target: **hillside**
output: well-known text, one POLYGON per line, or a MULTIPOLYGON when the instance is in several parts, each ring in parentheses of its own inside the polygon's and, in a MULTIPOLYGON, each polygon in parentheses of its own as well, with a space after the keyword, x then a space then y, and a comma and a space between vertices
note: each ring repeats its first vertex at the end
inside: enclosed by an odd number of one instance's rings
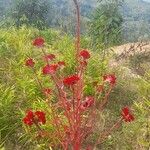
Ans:
POLYGON ((150 3, 146 2, 142 0, 136 0, 130 1, 132 0, 126 0, 124 3, 122 11, 123 16, 124 20, 123 29, 124 27, 124 39, 128 40, 126 41, 134 42, 138 40, 145 39, 146 39, 150 38, 150 10, 150 3))
MULTIPOLYGON (((123 16, 124 21, 123 26, 123 35, 124 43, 131 42, 135 42, 141 40, 149 39, 150 37, 150 3, 143 0, 125 0, 120 10, 123 16)), ((72 1, 62 0, 53 0, 53 2, 54 6, 57 11, 56 15, 59 16, 56 18, 62 18, 62 22, 63 22, 65 26, 68 26, 68 21, 70 25, 71 24, 73 23, 73 19, 72 21, 74 14, 73 9, 73 5, 72 1)), ((99 5, 96 0, 81 0, 80 3, 81 12, 82 18, 82 26, 86 27, 87 20, 89 20, 96 7, 99 5)), ((83 31, 85 31, 84 28, 83 31)))
MULTIPOLYGON (((131 42, 135 42, 141 40, 149 39, 150 37, 150 4, 150 0, 124 0, 124 2, 120 10, 123 16, 124 21, 122 29, 123 29, 123 35, 124 43, 131 42)), ((54 27, 60 27, 66 31, 66 32, 73 31, 74 27, 74 8, 73 1, 71 0, 70 1, 66 0, 45 0, 51 2, 51 6, 47 15, 47 20, 49 24, 49 26, 54 27)), ((82 19, 82 33, 85 33, 87 28, 87 23, 91 17, 95 9, 98 5, 97 0, 80 0, 80 4, 82 19)), ((0 0, 0 20, 7 18, 7 16, 11 15, 15 12, 12 12, 13 5, 16 0, 10 0, 4 1, 6 0, 0 0)))

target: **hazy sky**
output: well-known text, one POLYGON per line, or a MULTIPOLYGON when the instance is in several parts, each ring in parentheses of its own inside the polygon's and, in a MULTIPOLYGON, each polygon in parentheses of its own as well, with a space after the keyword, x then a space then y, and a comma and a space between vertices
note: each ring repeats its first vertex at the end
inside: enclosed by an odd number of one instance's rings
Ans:
POLYGON ((142 0, 145 1, 150 2, 150 0, 142 0))

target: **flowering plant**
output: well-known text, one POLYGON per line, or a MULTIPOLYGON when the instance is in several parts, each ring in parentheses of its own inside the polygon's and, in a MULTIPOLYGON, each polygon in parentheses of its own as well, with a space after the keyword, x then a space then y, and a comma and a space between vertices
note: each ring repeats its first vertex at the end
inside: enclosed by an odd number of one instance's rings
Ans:
MULTIPOLYGON (((102 83, 97 83, 96 86, 94 95, 85 95, 84 92, 85 83, 84 81, 85 73, 91 54, 88 49, 80 49, 80 21, 79 8, 78 4, 76 0, 74 0, 77 12, 77 16, 76 47, 76 64, 77 64, 75 73, 67 76, 63 76, 60 74, 67 65, 64 61, 55 62, 56 56, 53 54, 47 54, 44 49, 45 40, 41 36, 35 39, 32 44, 41 50, 44 55, 45 65, 42 69, 42 75, 49 76, 55 85, 55 89, 44 87, 36 74, 34 66, 37 65, 32 58, 28 58, 25 63, 26 66, 32 69, 35 74, 36 78, 46 100, 45 101, 48 105, 52 111, 52 122, 56 129, 55 135, 59 140, 59 145, 54 144, 50 146, 52 147, 59 146, 65 150, 71 149, 76 150, 81 150, 86 138, 92 134, 94 130, 94 124, 96 120, 97 112, 102 112, 107 104, 109 96, 116 83, 116 76, 113 74, 108 74, 104 75, 102 83), (99 101, 98 99, 98 95, 104 94, 103 100, 99 101), (50 102, 53 95, 55 95, 56 102, 50 102)), ((23 118, 23 122, 30 127, 35 126, 39 132, 40 136, 43 138, 48 138, 52 135, 47 131, 42 128, 42 125, 47 124, 48 120, 46 120, 48 113, 40 110, 28 110, 25 117, 23 118)), ((122 108, 121 116, 112 127, 102 132, 93 145, 87 145, 85 150, 91 150, 95 148, 99 144, 103 142, 113 131, 121 125, 122 121, 129 122, 133 121, 135 117, 131 113, 128 107, 122 108)))

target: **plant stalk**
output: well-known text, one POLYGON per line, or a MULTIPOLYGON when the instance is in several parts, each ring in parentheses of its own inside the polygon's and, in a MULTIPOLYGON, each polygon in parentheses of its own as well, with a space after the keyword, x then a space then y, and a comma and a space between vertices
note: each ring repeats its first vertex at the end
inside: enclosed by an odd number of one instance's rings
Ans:
POLYGON ((73 0, 75 5, 76 11, 76 16, 77 14, 76 18, 77 16, 76 20, 77 18, 76 31, 76 45, 75 43, 76 51, 76 55, 77 63, 79 61, 79 57, 80 47, 80 10, 79 5, 77 0, 73 0))

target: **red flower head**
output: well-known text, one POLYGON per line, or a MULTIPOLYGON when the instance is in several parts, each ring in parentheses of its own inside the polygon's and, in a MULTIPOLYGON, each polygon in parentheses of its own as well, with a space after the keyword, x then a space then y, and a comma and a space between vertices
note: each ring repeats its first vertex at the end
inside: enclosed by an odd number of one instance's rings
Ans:
POLYGON ((111 74, 107 75, 104 75, 103 78, 104 81, 108 82, 113 85, 116 83, 116 79, 115 75, 111 74))
POLYGON ((36 111, 34 114, 34 112, 30 110, 28 112, 27 110, 26 116, 23 118, 23 122, 27 125, 31 126, 32 125, 35 123, 40 123, 45 124, 46 122, 45 113, 41 111, 36 111))
POLYGON ((26 60, 25 65, 29 67, 34 67, 35 63, 32 58, 30 58, 26 60))
POLYGON ((123 118, 125 121, 126 122, 130 122, 134 120, 134 116, 130 113, 130 111, 128 107, 124 107, 122 110, 122 113, 121 114, 123 118))
POLYGON ((38 122, 39 122, 43 124, 47 123, 46 122, 45 113, 41 111, 36 111, 35 114, 36 118, 37 116, 38 122))
POLYGON ((33 124, 34 120, 34 113, 30 110, 28 111, 27 111, 26 115, 23 119, 23 122, 27 125, 31 126, 33 124))
POLYGON ((95 100, 94 101, 94 97, 90 96, 88 96, 88 98, 87 96, 83 102, 82 101, 81 108, 82 112, 83 111, 92 106, 93 105, 95 100))
POLYGON ((43 68, 42 72, 43 70, 43 74, 46 74, 44 75, 49 74, 54 74, 56 71, 58 67, 58 65, 56 64, 50 64, 52 65, 47 65, 44 67, 43 68))
POLYGON ((47 61, 55 59, 55 55, 53 54, 49 54, 47 55, 43 58, 47 61))
POLYGON ((23 120, 24 124, 29 125, 29 126, 33 125, 33 121, 29 118, 28 117, 24 117, 23 120))
POLYGON ((28 110, 26 113, 26 116, 29 118, 34 118, 34 114, 32 110, 28 110))
POLYGON ((45 94, 46 96, 51 94, 52 90, 50 88, 47 88, 43 89, 44 96, 45 94))
POLYGON ((63 66, 65 66, 66 65, 64 61, 59 61, 58 64, 60 67, 63 66))
POLYGON ((89 59, 90 57, 90 52, 89 54, 88 50, 84 49, 82 51, 81 50, 79 55, 82 57, 84 58, 82 59, 89 59))
POLYGON ((39 37, 33 40, 33 45, 38 47, 42 47, 43 46, 45 41, 42 37, 39 37))
POLYGON ((80 78, 76 75, 72 75, 68 77, 66 77, 63 81, 64 85, 68 85, 69 86, 76 84, 79 80, 80 78))

